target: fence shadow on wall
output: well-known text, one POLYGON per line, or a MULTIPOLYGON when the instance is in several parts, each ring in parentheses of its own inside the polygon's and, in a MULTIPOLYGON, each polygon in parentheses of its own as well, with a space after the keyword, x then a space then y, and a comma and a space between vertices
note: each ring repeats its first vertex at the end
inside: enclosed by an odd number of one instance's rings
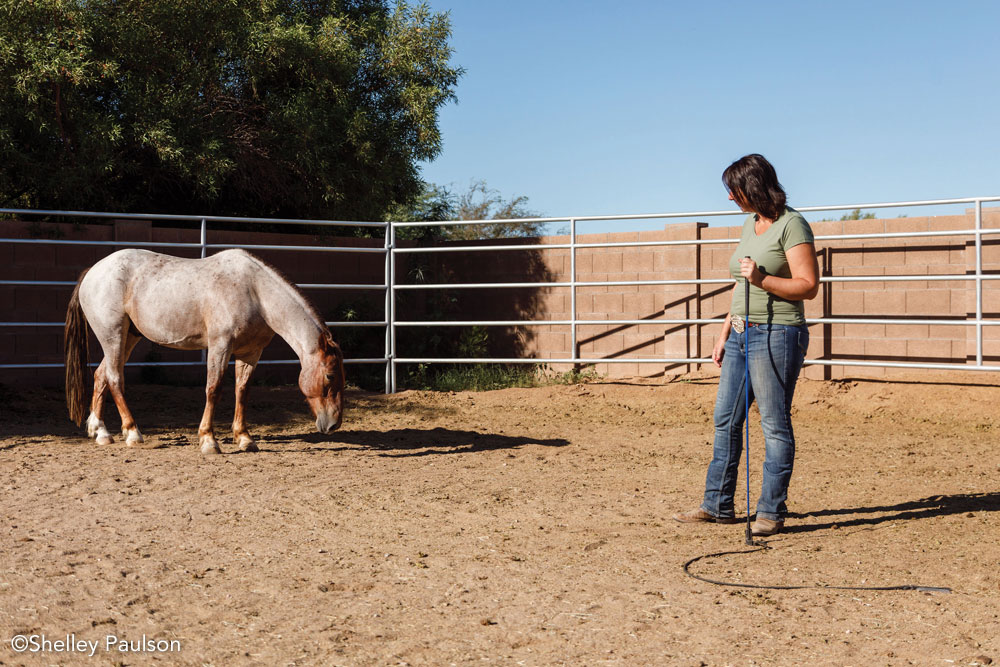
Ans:
MULTIPOLYGON (((845 275, 871 277, 861 282, 825 282, 821 293, 823 317, 853 319, 860 322, 852 324, 822 324, 822 352, 817 358, 827 360, 848 359, 861 362, 953 364, 957 366, 976 362, 976 329, 966 323, 976 318, 975 293, 977 283, 964 277, 975 275, 975 242, 967 237, 947 242, 908 239, 899 243, 869 242, 850 246, 830 245, 819 250, 821 275, 827 277, 845 275), (918 280, 923 274, 956 275, 956 280, 918 280), (882 281, 881 276, 914 275, 914 281, 882 281), (883 319, 897 320, 897 324, 880 324, 883 319), (938 320, 940 324, 922 324, 927 320, 938 320)), ((988 363, 1000 360, 996 345, 990 337, 990 327, 984 327, 986 339, 981 361, 988 363)), ((1000 312, 986 308, 991 282, 984 282, 983 318, 1000 318, 1000 312)), ((983 253, 1000 248, 1000 240, 982 239, 983 253)), ((983 275, 997 275, 1000 270, 983 268, 983 275)), ((832 378, 831 367, 824 367, 824 379, 832 378)))
MULTIPOLYGON (((669 356, 692 358, 700 358, 706 354, 702 340, 703 327, 708 325, 693 322, 666 324, 661 328, 649 325, 626 324, 609 327, 598 333, 580 336, 577 342, 577 356, 590 356, 581 352, 599 347, 601 341, 611 337, 624 334, 638 340, 615 351, 600 353, 600 359, 611 359, 626 358, 630 355, 637 354, 642 357, 669 356), (658 347, 669 347, 669 351, 660 351, 658 347)), ((725 313, 704 315, 705 306, 710 308, 714 298, 732 290, 728 286, 707 291, 700 284, 692 285, 692 293, 664 302, 662 307, 652 312, 641 314, 635 319, 654 321, 662 319, 697 319, 703 317, 725 317, 725 313)), ((688 372, 695 368, 693 364, 677 363, 666 363, 654 372, 645 369, 640 373, 644 377, 663 377, 672 372, 688 372)), ((601 325, 584 325, 584 329, 601 325)))

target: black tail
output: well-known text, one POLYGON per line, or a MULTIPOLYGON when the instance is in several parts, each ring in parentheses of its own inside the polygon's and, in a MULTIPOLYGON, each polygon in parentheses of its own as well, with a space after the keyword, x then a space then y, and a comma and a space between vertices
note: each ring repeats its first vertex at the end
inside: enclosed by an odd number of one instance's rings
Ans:
POLYGON ((79 426, 84 418, 86 407, 85 368, 89 363, 88 327, 87 320, 79 301, 79 293, 80 285, 87 271, 83 271, 72 294, 67 310, 64 333, 65 383, 66 401, 70 419, 79 426))

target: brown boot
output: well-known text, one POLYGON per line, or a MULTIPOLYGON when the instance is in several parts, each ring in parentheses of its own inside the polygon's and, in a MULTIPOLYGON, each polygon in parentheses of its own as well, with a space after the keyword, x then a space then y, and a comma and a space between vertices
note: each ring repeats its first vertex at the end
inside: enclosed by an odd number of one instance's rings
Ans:
POLYGON ((734 517, 717 517, 700 508, 693 510, 672 515, 674 520, 683 523, 708 523, 731 524, 737 523, 739 520, 734 517))
POLYGON ((771 536, 777 534, 782 530, 784 521, 780 520, 772 520, 764 518, 758 518, 752 523, 751 531, 753 536, 771 536))

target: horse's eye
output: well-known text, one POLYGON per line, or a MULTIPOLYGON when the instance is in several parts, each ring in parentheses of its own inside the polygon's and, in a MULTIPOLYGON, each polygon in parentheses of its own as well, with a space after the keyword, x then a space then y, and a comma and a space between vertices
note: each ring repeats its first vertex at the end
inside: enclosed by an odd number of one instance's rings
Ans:
POLYGON ((326 379, 331 382, 333 382, 334 381, 336 376, 335 373, 330 373, 326 374, 326 379))

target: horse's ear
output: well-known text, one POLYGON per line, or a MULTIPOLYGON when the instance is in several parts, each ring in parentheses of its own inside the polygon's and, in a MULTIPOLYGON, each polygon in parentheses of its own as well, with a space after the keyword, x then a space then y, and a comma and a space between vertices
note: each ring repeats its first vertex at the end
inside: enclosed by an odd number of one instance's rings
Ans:
POLYGON ((331 355, 338 355, 342 353, 338 344, 334 340, 330 331, 328 329, 324 331, 321 341, 321 344, 325 352, 331 355))

